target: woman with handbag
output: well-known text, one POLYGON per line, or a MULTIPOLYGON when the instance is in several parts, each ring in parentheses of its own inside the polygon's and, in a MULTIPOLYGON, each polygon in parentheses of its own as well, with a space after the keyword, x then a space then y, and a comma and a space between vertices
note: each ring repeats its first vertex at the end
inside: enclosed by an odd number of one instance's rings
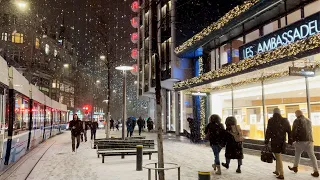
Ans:
POLYGON ((279 108, 275 108, 273 111, 273 116, 268 122, 266 133, 265 142, 265 144, 267 147, 271 138, 271 151, 275 154, 276 160, 276 169, 273 173, 278 176, 276 177, 279 179, 284 179, 284 175, 283 168, 282 158, 281 154, 286 152, 286 134, 288 134, 289 140, 289 144, 292 142, 291 137, 291 128, 288 119, 284 118, 281 116, 281 112, 279 108))
POLYGON ((243 143, 243 138, 240 126, 238 124, 237 126, 237 121, 235 117, 228 117, 226 120, 225 125, 226 123, 226 132, 224 137, 225 137, 226 148, 225 151, 226 163, 222 163, 222 167, 223 166, 228 169, 229 169, 230 160, 233 159, 237 159, 238 161, 238 167, 236 171, 237 173, 241 173, 241 168, 243 156, 243 148, 242 141, 243 143))
POLYGON ((221 122, 221 118, 218 116, 220 115, 212 114, 209 119, 209 123, 206 127, 205 129, 206 139, 210 141, 210 145, 213 151, 214 155, 214 163, 212 166, 214 169, 215 170, 217 169, 216 173, 217 175, 221 175, 220 159, 219 156, 221 150, 224 146, 224 138, 225 130, 223 125, 221 122))

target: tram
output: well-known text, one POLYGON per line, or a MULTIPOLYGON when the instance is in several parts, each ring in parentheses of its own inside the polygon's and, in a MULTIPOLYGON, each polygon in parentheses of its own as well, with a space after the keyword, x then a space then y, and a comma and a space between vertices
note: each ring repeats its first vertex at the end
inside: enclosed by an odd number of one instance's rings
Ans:
POLYGON ((60 133, 66 129, 67 119, 67 106, 59 103, 51 99, 40 91, 39 91, 37 87, 29 83, 27 79, 22 75, 13 67, 8 67, 6 62, 0 55, 0 159, 0 173, 4 170, 11 164, 17 161, 31 149, 32 149, 47 139, 60 133))

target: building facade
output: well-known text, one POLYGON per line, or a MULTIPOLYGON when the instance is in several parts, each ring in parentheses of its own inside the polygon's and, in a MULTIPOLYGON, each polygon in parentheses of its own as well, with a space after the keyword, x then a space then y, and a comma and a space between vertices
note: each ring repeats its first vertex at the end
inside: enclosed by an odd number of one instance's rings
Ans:
POLYGON ((176 39, 175 14, 176 12, 176 0, 164 0, 153 6, 151 0, 139 0, 140 7, 139 16, 140 24, 138 31, 139 40, 138 45, 139 52, 138 63, 139 70, 137 84, 139 98, 147 100, 149 104, 149 117, 155 120, 156 114, 155 88, 156 84, 156 66, 160 66, 161 70, 161 78, 162 114, 162 121, 164 132, 175 132, 179 122, 175 120, 179 118, 177 113, 177 93, 174 92, 173 85, 175 82, 183 80, 187 78, 189 66, 188 62, 179 61, 178 62, 174 51, 176 39), (160 60, 160 64, 155 64, 156 56, 158 56, 160 60))
POLYGON ((45 94, 51 98, 72 108, 74 107, 74 73, 77 67, 77 61, 74 45, 67 41, 63 34, 65 29, 62 22, 57 26, 48 22, 46 18, 38 14, 38 10, 39 6, 36 4, 26 4, 24 8, 20 6, 14 1, 1 1, 1 26, 0 30, 1 34, 0 47, 0 55, 7 61, 8 65, 13 66, 19 70, 31 83, 35 85, 45 94))
POLYGON ((208 121, 208 117, 212 114, 221 115, 223 123, 228 116, 235 116, 242 129, 245 138, 252 143, 264 140, 266 127, 268 120, 271 116, 274 108, 280 108, 282 116, 288 118, 292 126, 295 117, 295 111, 299 109, 303 111, 305 116, 311 119, 313 126, 314 145, 320 146, 320 99, 319 95, 320 85, 319 67, 320 59, 320 6, 320 0, 280 0, 268 1, 250 0, 233 9, 220 19, 175 49, 179 58, 188 60, 193 66, 194 77, 175 84, 174 89, 179 93, 180 115, 180 132, 189 131, 187 118, 191 117, 198 121, 201 136, 204 137, 204 128, 208 121))

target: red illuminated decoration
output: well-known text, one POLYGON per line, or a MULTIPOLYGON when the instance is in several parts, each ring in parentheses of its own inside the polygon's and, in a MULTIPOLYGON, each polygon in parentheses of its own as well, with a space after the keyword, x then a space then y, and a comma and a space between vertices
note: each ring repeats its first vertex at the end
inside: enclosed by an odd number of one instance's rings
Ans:
POLYGON ((135 64, 132 66, 133 70, 132 68, 131 72, 133 75, 137 75, 138 71, 138 66, 139 65, 135 64))
POLYGON ((131 19, 131 23, 132 27, 137 28, 138 28, 139 24, 139 18, 137 17, 135 17, 131 19))
POLYGON ((136 48, 132 49, 131 53, 131 57, 136 60, 138 57, 138 50, 139 49, 136 48))
POLYGON ((138 41, 138 37, 139 39, 138 34, 139 33, 132 33, 131 37, 131 41, 136 44, 138 41))
POLYGON ((135 12, 139 12, 139 5, 138 1, 134 1, 131 6, 132 11, 135 12))

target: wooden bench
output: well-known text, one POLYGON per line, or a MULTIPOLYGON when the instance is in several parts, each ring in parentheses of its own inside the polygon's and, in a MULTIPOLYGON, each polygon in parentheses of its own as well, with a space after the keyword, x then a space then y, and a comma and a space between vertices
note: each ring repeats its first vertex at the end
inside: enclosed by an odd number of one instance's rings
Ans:
MULTIPOLYGON (((115 140, 122 140, 122 138, 112 138, 108 139, 104 138, 99 138, 101 139, 95 139, 93 145, 93 147, 91 148, 96 149, 98 141, 102 141, 115 140)), ((137 140, 135 139, 139 140, 146 139, 146 137, 144 136, 138 136, 136 137, 126 137, 125 140, 137 140)))
POLYGON ((136 153, 136 146, 138 145, 142 145, 143 147, 143 155, 147 154, 149 155, 149 159, 151 159, 152 152, 153 153, 158 153, 155 149, 155 147, 154 140, 103 140, 97 142, 97 148, 98 146, 97 153, 99 159, 100 154, 102 157, 102 163, 104 163, 104 156, 114 156, 121 155, 123 159, 125 155, 135 155, 136 153))

